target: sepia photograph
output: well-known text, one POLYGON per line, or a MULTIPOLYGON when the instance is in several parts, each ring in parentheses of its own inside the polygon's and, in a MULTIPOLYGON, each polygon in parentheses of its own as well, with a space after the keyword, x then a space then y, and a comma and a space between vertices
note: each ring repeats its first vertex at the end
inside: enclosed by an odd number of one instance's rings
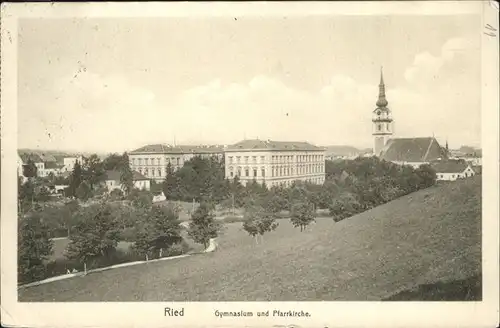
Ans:
MULTIPOLYGON (((157 304, 152 312, 165 325, 202 324, 254 325, 268 323, 335 325, 327 305, 346 304, 353 313, 372 303, 388 317, 396 304, 424 304, 455 304, 471 311, 470 319, 498 317, 498 64, 490 65, 498 55, 498 19, 484 12, 497 10, 486 1, 432 3, 406 2, 376 6, 358 3, 364 10, 342 3, 307 3, 187 4, 109 4, 105 3, 2 5, 2 206, 2 290, 17 309, 43 305, 74 323, 69 312, 92 305, 157 304)), ((30 320, 17 322, 41 326, 49 323, 49 314, 31 312, 30 320)), ((134 307, 113 311, 124 320, 134 307)), ((14 314, 2 306, 2 318, 13 320, 14 314)), ((142 322, 138 310, 132 322, 142 322)), ((113 312, 102 310, 102 319, 113 312)))

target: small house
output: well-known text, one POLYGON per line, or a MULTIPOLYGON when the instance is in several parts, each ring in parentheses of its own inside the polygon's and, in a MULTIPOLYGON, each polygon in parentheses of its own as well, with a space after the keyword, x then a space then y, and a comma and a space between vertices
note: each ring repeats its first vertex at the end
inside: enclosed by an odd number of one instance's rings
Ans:
MULTIPOLYGON (((119 189, 123 191, 123 187, 121 183, 121 178, 120 180, 121 173, 116 170, 106 171, 106 178, 105 183, 107 188, 110 192, 115 189, 119 189)), ((151 190, 150 180, 139 173, 135 171, 132 171, 133 175, 133 180, 134 188, 141 190, 151 190)))
POLYGON ((469 163, 464 160, 444 160, 442 161, 438 161, 431 163, 432 168, 435 170, 436 174, 437 180, 442 181, 454 181, 458 179, 462 179, 471 177, 476 174, 469 163))

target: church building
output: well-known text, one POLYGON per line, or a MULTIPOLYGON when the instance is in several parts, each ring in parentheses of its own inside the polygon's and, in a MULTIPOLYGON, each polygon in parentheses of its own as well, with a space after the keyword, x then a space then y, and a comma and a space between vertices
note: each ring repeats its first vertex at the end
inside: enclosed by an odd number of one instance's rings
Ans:
POLYGON ((376 107, 373 111, 372 121, 373 123, 373 154, 384 160, 393 162, 402 165, 409 165, 416 168, 423 164, 428 164, 431 162, 447 158, 447 151, 439 145, 438 141, 433 137, 401 138, 393 138, 394 124, 392 113, 388 106, 388 102, 386 98, 384 80, 382 70, 379 85, 379 95, 376 103, 376 107))

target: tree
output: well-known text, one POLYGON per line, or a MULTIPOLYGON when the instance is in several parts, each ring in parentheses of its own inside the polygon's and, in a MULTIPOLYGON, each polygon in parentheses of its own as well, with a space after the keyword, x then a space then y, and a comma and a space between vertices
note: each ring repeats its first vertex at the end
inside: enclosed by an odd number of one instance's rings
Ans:
POLYGON ((134 208, 146 209, 150 209, 152 205, 153 197, 152 193, 148 191, 144 190, 133 189, 129 194, 127 198, 131 203, 134 208))
POLYGON ((291 216, 290 220, 294 227, 300 227, 301 232, 305 230, 306 226, 308 226, 311 222, 315 221, 315 213, 313 207, 311 203, 303 202, 298 202, 300 203, 293 204, 291 210, 291 216))
POLYGON ((134 188, 133 173, 130 167, 128 154, 125 152, 122 157, 122 161, 120 165, 119 164, 120 178, 120 182, 125 194, 129 194, 132 189, 134 188))
POLYGON ((262 206, 258 205, 253 207, 246 210, 245 213, 243 225, 243 229, 253 237, 261 236, 262 240, 265 233, 273 231, 278 227, 275 214, 266 211, 262 206))
POLYGON ((21 180, 18 180, 18 199, 20 212, 24 212, 25 211, 29 208, 33 206, 35 198, 35 188, 34 184, 31 180, 27 180, 24 184, 21 180))
POLYGON ((92 197, 91 189, 87 182, 85 181, 81 183, 80 184, 75 193, 75 195, 77 198, 82 200, 85 201, 92 197))
POLYGON ((76 213, 75 219, 76 223, 73 228, 73 232, 70 238, 70 242, 67 247, 66 258, 78 260, 81 263, 87 264, 88 262, 92 268, 99 259, 109 257, 115 250, 118 243, 120 234, 119 227, 116 223, 116 218, 111 207, 106 204, 96 204, 82 209, 76 213))
POLYGON ((143 223, 136 233, 135 248, 137 252, 146 256, 147 260, 150 254, 156 255, 162 258, 163 250, 167 250, 173 245, 184 241, 180 235, 181 229, 178 213, 172 206, 155 206, 150 209, 146 217, 146 222, 143 223))
POLYGON ((80 163, 76 161, 71 175, 70 178, 70 183, 67 192, 67 196, 76 197, 76 191, 80 185, 83 180, 83 174, 82 169, 80 163))
POLYGON ((221 223, 216 220, 213 213, 214 209, 213 205, 206 202, 202 202, 192 215, 188 230, 188 235, 197 243, 203 244, 207 249, 209 240, 217 237, 222 227, 221 223))
POLYGON ((83 179, 88 183, 91 190, 94 190, 94 187, 105 179, 105 173, 103 164, 100 159, 95 153, 89 157, 84 157, 84 161, 82 169, 83 179))
POLYGON ((103 166, 104 170, 110 171, 111 170, 120 170, 121 167, 124 162, 123 160, 123 156, 115 153, 108 155, 103 161, 103 166))
POLYGON ((173 172, 172 168, 171 163, 167 164, 166 174, 167 172, 166 178, 163 183, 163 191, 166 198, 170 200, 179 200, 179 184, 177 175, 173 172))
POLYGON ((33 159, 28 159, 27 164, 23 165, 23 175, 28 178, 33 178, 37 177, 37 168, 35 164, 32 160, 33 159))
POLYGON ((39 280, 44 278, 45 271, 45 267, 44 263, 52 253, 53 243, 51 240, 48 226, 42 222, 41 217, 39 213, 32 213, 26 216, 21 214, 18 217, 18 278, 19 282, 29 282, 39 280))
POLYGON ((421 183, 420 184, 420 188, 426 188, 431 186, 435 184, 437 178, 435 170, 429 165, 428 164, 424 164, 415 170, 416 175, 420 178, 421 183))
POLYGON ((120 200, 122 199, 124 195, 122 190, 120 189, 113 189, 109 194, 111 200, 120 200))

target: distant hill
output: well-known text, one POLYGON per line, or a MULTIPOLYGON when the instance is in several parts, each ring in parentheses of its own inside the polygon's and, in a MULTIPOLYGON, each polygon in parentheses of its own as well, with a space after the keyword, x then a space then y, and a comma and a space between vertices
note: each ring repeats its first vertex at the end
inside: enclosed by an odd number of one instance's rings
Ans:
POLYGON ((97 154, 100 157, 105 157, 109 154, 103 153, 82 152, 68 151, 55 150, 37 149, 21 148, 17 151, 22 154, 24 153, 43 154, 57 156, 63 156, 67 157, 83 155, 81 156, 89 156, 93 154, 97 154))
POLYGON ((367 153, 367 152, 371 152, 371 149, 366 148, 364 149, 359 149, 355 147, 347 145, 332 145, 330 146, 326 146, 326 154, 338 155, 339 156, 348 156, 367 153))

